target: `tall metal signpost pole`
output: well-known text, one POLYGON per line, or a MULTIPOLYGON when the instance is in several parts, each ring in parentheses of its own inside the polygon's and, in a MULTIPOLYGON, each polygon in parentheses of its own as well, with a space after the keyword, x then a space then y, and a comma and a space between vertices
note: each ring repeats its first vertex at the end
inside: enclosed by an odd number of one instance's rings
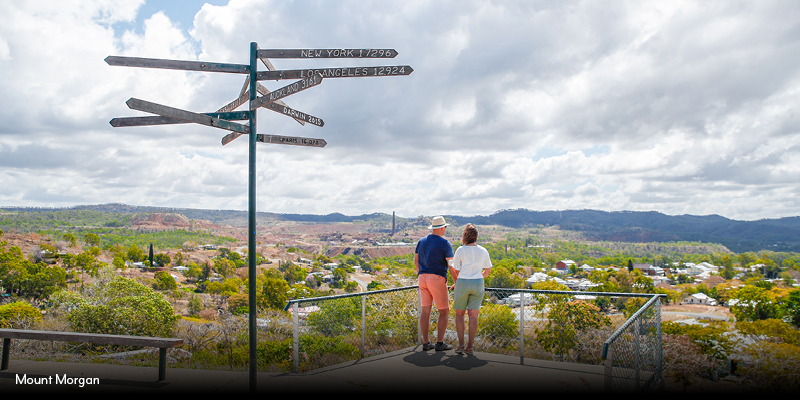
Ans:
POLYGON ((301 124, 307 123, 321 127, 325 124, 321 119, 288 107, 281 99, 290 95, 320 84, 324 78, 384 76, 399 76, 412 74, 413 70, 410 66, 384 66, 291 70, 275 70, 269 58, 394 58, 398 53, 392 49, 300 49, 266 50, 259 49, 257 43, 251 42, 249 64, 234 64, 110 56, 105 59, 108 65, 243 74, 247 77, 238 98, 214 112, 206 113, 196 113, 132 98, 126 102, 129 108, 158 115, 154 117, 128 117, 111 119, 110 124, 116 127, 195 123, 232 131, 221 140, 224 146, 245 133, 249 136, 248 215, 249 364, 249 389, 253 394, 257 388, 257 365, 256 276, 257 257, 256 238, 256 146, 258 142, 316 147, 323 147, 328 143, 323 139, 257 134, 256 112, 259 107, 292 117, 301 124), (271 92, 258 83, 259 80, 279 80, 284 79, 300 79, 293 83, 271 92), (262 61, 269 71, 257 72, 257 61, 262 61), (248 101, 248 111, 233 111, 241 105, 248 101), (248 120, 247 124, 234 123, 233 120, 248 120))

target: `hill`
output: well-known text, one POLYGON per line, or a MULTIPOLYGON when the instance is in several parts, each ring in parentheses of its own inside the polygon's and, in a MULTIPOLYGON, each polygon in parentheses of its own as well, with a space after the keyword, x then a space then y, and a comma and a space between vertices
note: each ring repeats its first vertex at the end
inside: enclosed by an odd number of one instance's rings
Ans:
MULTIPOLYGON (((499 211, 487 216, 466 216, 446 215, 448 219, 458 226, 471 222, 478 225, 497 225, 516 229, 537 227, 556 226, 563 230, 579 232, 588 240, 642 243, 649 242, 674 242, 678 241, 718 243, 737 253, 765 250, 796 252, 800 251, 800 217, 746 221, 733 220, 717 215, 696 216, 692 215, 671 216, 657 212, 635 212, 631 211, 609 212, 594 210, 536 211, 524 209, 499 211)), ((23 231, 33 231, 64 226, 123 226, 146 219, 146 215, 151 213, 178 214, 194 221, 207 221, 215 225, 241 227, 247 226, 247 211, 213 210, 133 206, 121 204, 106 204, 56 208, 6 207, 0 215, 0 229, 13 229, 23 231)), ((303 224, 335 224, 360 222, 367 223, 371 231, 378 233, 391 233, 392 214, 378 213, 349 216, 338 213, 323 215, 301 214, 286 214, 258 212, 257 223, 261 226, 287 222, 303 224)), ((421 217, 411 218, 395 217, 397 231, 408 228, 426 229, 428 221, 421 217)))
POLYGON ((778 219, 765 219, 754 221, 736 221, 717 215, 696 216, 692 215, 669 216, 658 212, 634 212, 630 211, 608 212, 592 210, 540 211, 518 210, 502 210, 488 216, 465 217, 457 216, 447 216, 459 224, 470 222, 477 224, 493 224, 516 228, 543 226, 557 226, 563 230, 582 232, 588 240, 597 240, 642 243, 647 242, 694 241, 721 244, 737 253, 764 250, 781 251, 800 251, 800 217, 790 217, 778 219))

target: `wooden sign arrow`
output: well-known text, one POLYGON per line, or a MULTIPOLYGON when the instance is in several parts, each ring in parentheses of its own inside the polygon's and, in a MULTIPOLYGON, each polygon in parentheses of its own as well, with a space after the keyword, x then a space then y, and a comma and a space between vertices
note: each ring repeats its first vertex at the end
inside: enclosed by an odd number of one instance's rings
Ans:
POLYGON ((323 78, 350 77, 391 76, 409 75, 415 70, 406 64, 400 66, 353 67, 340 68, 304 69, 306 70, 282 70, 257 72, 257 80, 303 79, 319 73, 323 78))
POLYGON ((126 103, 129 108, 185 121, 238 132, 248 135, 250 131, 249 126, 231 122, 220 118, 215 118, 205 114, 201 114, 161 105, 134 98, 130 98, 126 103))
POLYGON ((395 58, 399 53, 393 49, 261 49, 257 51, 257 58, 395 58))
POLYGON ((284 105, 279 105, 276 101, 275 103, 271 103, 261 106, 265 108, 291 117, 320 127, 324 126, 324 121, 320 118, 307 114, 284 105))
POLYGON ((218 72, 247 74, 251 71, 249 65, 206 62, 187 61, 131 57, 109 56, 105 60, 110 66, 124 66, 150 68, 169 69, 195 71, 218 72))
MULTIPOLYGON (((281 99, 274 102, 265 104, 260 107, 289 116, 293 118, 303 126, 307 122, 322 127, 325 122, 321 119, 288 107, 281 99)), ((221 110, 234 109, 245 102, 249 97, 249 91, 243 91, 241 96, 238 99, 221 109, 221 110)), ((223 137, 221 141, 223 146, 228 144, 243 134, 232 132, 223 137)), ((257 82, 257 89, 260 94, 266 95, 271 92, 257 82)))
MULTIPOLYGON (((188 121, 162 116, 154 116, 150 117, 131 117, 115 118, 110 121, 110 124, 115 127, 146 126, 190 123, 188 121)), ((236 112, 228 112, 206 113, 204 114, 212 117, 227 120, 245 120, 249 118, 249 112, 245 111, 240 111, 236 112)))
POLYGON ((299 92, 318 85, 322 82, 323 78, 320 74, 315 75, 298 81, 267 94, 251 102, 250 106, 250 110, 254 110, 266 104, 271 103, 295 93, 299 92))
POLYGON ((269 135, 257 134, 257 141, 265 143, 280 144, 304 146, 317 147, 325 147, 327 143, 324 139, 297 137, 274 135, 269 135))

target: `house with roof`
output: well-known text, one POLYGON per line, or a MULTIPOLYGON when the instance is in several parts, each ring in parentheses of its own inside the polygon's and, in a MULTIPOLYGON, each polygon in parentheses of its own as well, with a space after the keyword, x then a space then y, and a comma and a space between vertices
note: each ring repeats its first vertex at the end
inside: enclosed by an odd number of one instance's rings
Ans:
POLYGON ((696 264, 691 266, 686 269, 686 274, 696 276, 706 273, 706 276, 712 272, 714 272, 708 263, 702 263, 696 264))
POLYGON ((561 260, 556 263, 556 269, 569 269, 570 267, 571 266, 576 264, 574 261, 570 260, 561 260))
POLYGON ((682 303, 687 304, 696 304, 711 305, 713 306, 717 305, 717 301, 714 299, 709 297, 703 293, 696 293, 689 296, 682 300, 682 303))
POLYGON ((634 270, 638 270, 642 272, 643 275, 650 276, 666 276, 665 271, 663 268, 655 266, 651 264, 643 263, 634 263, 633 266, 634 270))

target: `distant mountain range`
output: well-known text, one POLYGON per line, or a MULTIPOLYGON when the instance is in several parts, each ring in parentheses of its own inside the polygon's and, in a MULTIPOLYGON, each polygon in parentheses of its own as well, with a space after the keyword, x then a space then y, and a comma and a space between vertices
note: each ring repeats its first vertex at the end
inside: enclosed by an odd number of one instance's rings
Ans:
MULTIPOLYGON (((717 215, 696 216, 692 215, 671 216, 656 212, 637 212, 631 211, 609 212, 592 210, 538 211, 518 209, 499 211, 487 216, 474 216, 470 217, 446 215, 447 219, 460 226, 469 222, 479 225, 498 225, 513 228, 521 228, 543 226, 557 226, 561 229, 581 232, 590 240, 629 242, 671 242, 680 241, 718 243, 737 253, 764 250, 794 252, 800 251, 800 217, 746 221, 733 220, 717 215)), ((121 204, 106 204, 56 208, 6 207, 6 211, 48 212, 68 210, 88 210, 121 214, 138 213, 179 213, 191 219, 208 220, 215 223, 242 226, 247 225, 247 211, 211 210, 132 206, 121 204)), ((259 224, 277 221, 287 221, 317 223, 334 223, 362 221, 391 223, 392 215, 383 213, 364 214, 357 216, 348 216, 338 213, 323 215, 301 214, 286 214, 259 212, 256 219, 259 224)), ((398 228, 427 225, 426 218, 396 218, 398 228)))

